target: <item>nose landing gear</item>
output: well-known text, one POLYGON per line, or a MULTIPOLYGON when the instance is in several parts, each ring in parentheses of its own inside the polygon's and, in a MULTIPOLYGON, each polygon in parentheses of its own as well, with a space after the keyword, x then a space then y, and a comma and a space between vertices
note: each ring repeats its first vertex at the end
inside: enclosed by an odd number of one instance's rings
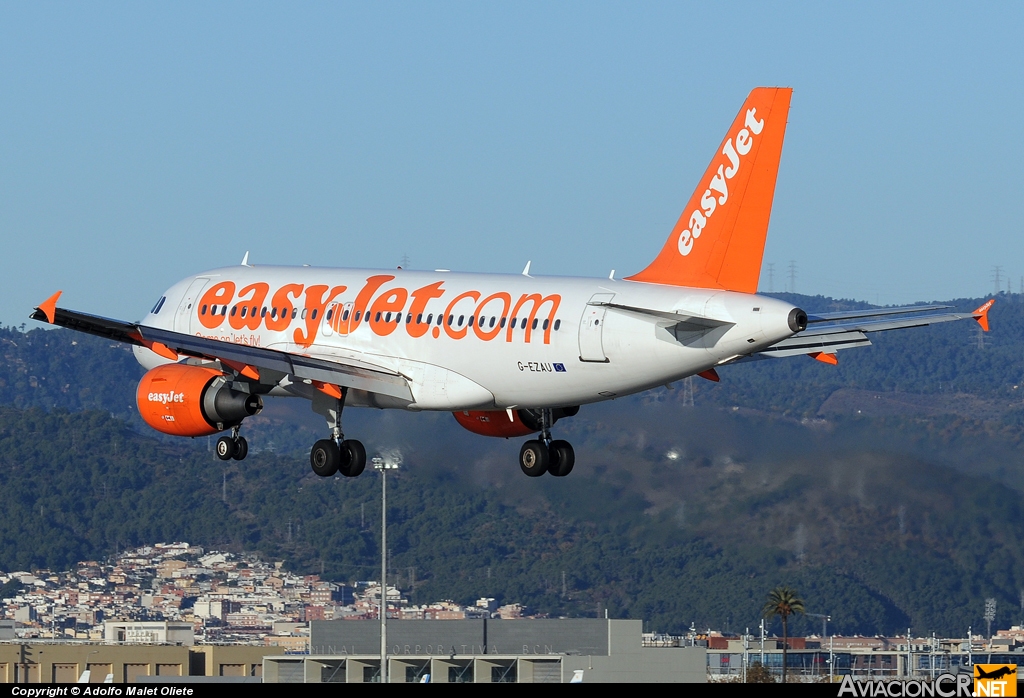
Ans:
POLYGON ((552 423, 552 409, 543 409, 539 410, 541 418, 541 431, 540 438, 527 441, 523 445, 520 452, 520 465, 523 472, 530 477, 538 477, 547 472, 556 477, 564 477, 572 471, 575 463, 575 456, 573 448, 570 443, 564 440, 551 440, 550 428, 552 423))

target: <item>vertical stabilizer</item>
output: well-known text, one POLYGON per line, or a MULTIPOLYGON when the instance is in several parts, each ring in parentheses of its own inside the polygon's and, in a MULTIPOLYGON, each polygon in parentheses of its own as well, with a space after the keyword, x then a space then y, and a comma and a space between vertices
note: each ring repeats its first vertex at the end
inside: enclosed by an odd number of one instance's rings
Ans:
POLYGON ((634 281, 755 293, 757 288, 791 98, 792 89, 759 87, 751 91, 659 255, 647 268, 627 279, 634 281))

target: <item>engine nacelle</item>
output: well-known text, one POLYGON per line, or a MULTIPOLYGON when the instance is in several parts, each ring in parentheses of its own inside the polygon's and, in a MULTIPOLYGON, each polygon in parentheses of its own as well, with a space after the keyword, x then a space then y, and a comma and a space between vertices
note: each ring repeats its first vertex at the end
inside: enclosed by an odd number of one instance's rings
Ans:
MULTIPOLYGON (((459 424, 469 431, 480 435, 505 438, 524 436, 540 431, 542 426, 541 410, 519 409, 513 411, 511 421, 506 411, 461 411, 452 413, 459 424)), ((579 412, 579 406, 552 409, 552 424, 561 418, 573 416, 579 412)))
POLYGON ((137 403, 140 414, 147 424, 158 431, 171 435, 192 437, 209 435, 240 424, 244 418, 258 414, 263 408, 261 396, 232 390, 223 373, 211 368, 168 363, 148 371, 141 380, 137 392, 137 403))

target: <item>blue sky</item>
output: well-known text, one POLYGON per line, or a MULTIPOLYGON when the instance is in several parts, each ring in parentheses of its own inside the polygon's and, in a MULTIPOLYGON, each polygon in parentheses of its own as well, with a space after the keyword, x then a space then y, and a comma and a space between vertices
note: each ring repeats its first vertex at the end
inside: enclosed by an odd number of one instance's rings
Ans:
POLYGON ((756 85, 787 85, 795 89, 765 261, 775 264, 775 290, 783 290, 789 260, 797 264, 796 290, 891 303, 991 293, 992 266, 1001 265, 1018 292, 1024 272, 1024 179, 1022 5, 682 3, 5 3, 0 4, 0 323, 20 325, 35 304, 62 287, 65 306, 126 319, 139 319, 170 283, 199 270, 238 262, 248 249, 254 262, 393 268, 407 254, 412 267, 518 273, 529 259, 534 273, 597 276, 638 271, 655 256, 748 91, 756 85))

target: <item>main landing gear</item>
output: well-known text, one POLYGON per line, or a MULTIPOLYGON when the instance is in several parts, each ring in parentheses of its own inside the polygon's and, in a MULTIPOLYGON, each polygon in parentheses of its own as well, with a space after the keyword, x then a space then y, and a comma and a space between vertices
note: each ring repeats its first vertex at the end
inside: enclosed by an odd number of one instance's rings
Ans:
POLYGON ((241 461, 246 458, 248 451, 247 439, 239 435, 240 426, 235 426, 232 430, 232 436, 223 436, 218 439, 216 446, 216 454, 218 458, 225 461, 233 459, 241 461))
POLYGON ((550 428, 552 423, 552 409, 541 409, 541 433, 539 439, 530 440, 524 443, 520 452, 520 465, 523 472, 530 477, 538 477, 547 472, 557 477, 564 477, 572 471, 575 463, 575 456, 573 448, 570 443, 564 440, 551 440, 550 428))
POLYGON ((348 388, 342 388, 342 397, 338 399, 319 394, 313 399, 313 410, 326 418, 332 434, 331 438, 316 441, 311 449, 310 456, 310 464, 314 473, 321 477, 330 477, 339 472, 345 477, 356 477, 363 472, 366 462, 366 453, 363 444, 356 440, 345 440, 342 432, 341 417, 348 388))

